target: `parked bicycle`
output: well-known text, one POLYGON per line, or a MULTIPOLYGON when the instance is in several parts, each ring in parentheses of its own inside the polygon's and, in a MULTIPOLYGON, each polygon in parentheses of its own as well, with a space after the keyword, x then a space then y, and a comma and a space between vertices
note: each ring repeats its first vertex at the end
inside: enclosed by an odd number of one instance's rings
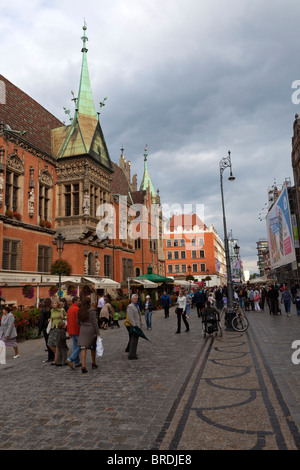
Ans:
POLYGON ((234 301, 232 306, 231 309, 225 309, 225 323, 227 327, 233 326, 232 327, 235 331, 242 332, 246 331, 249 326, 249 324, 248 320, 245 315, 242 311, 239 305, 239 303, 234 301))

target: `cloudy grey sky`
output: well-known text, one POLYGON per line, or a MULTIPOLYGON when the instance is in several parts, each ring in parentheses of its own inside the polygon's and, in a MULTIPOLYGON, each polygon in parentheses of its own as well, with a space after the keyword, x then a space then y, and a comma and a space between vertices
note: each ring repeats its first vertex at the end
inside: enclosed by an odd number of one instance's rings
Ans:
POLYGON ((81 66, 82 26, 85 18, 87 25, 89 69, 96 109, 103 98, 108 97, 100 119, 111 159, 118 162, 122 145, 140 184, 142 176, 144 146, 148 145, 148 166, 154 187, 159 189, 164 204, 204 204, 205 224, 212 223, 223 239, 223 228, 220 186, 219 162, 230 150, 235 181, 228 182, 229 170, 224 171, 224 193, 228 228, 239 241, 244 268, 257 272, 256 241, 267 236, 265 222, 260 222, 258 216, 267 200, 267 191, 275 182, 280 186, 287 177, 293 181, 291 163, 291 141, 294 117, 300 110, 300 105, 292 103, 292 82, 300 79, 300 4, 298 0, 89 0, 82 1, 74 0, 26 0, 26 8, 21 0, 0 3, 1 33, 1 73, 60 119, 69 122, 62 108, 67 107, 73 112, 71 90, 77 93, 81 66))

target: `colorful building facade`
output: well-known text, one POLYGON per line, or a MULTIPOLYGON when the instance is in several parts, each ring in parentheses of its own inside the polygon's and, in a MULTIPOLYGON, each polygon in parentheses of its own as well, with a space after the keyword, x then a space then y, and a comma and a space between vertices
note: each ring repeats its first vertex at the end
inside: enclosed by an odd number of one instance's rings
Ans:
POLYGON ((213 226, 207 227, 196 214, 181 214, 179 215, 173 215, 168 222, 164 231, 166 263, 166 275, 174 277, 174 279, 186 279, 186 275, 192 275, 196 281, 205 281, 206 285, 211 286, 216 286, 226 284, 226 266, 223 241, 217 233, 213 226))

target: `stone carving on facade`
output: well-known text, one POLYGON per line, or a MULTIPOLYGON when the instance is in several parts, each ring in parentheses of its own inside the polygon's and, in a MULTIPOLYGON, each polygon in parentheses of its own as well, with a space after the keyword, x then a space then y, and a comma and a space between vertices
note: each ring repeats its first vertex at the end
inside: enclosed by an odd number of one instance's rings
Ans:
POLYGON ((44 184, 50 187, 54 186, 53 185, 53 180, 51 175, 48 170, 49 169, 45 169, 40 172, 40 176, 39 179, 40 183, 44 184))
POLYGON ((21 160, 16 153, 9 155, 7 162, 7 166, 8 168, 13 170, 20 174, 23 173, 24 173, 24 166, 21 160))
POLYGON ((89 272, 89 263, 88 256, 86 256, 84 262, 84 273, 86 276, 89 272))
POLYGON ((101 264, 98 258, 97 258, 95 262, 95 275, 98 276, 99 276, 101 264))
POLYGON ((4 185, 5 181, 4 183, 3 171, 1 171, 0 174, 0 207, 2 207, 3 201, 3 197, 4 185))
POLYGON ((29 192, 28 208, 28 212, 30 217, 33 217, 34 213, 34 204, 35 198, 34 189, 32 188, 29 192))
POLYGON ((88 193, 86 192, 85 191, 83 202, 83 214, 86 215, 90 215, 90 198, 88 193))

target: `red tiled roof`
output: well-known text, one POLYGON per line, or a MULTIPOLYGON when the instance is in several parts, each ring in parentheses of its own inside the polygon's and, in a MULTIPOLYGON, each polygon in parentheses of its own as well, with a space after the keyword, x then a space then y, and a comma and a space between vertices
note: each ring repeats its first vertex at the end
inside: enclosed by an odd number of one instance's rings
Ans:
POLYGON ((63 126, 64 124, 32 98, 17 87, 0 74, 0 79, 5 85, 5 104, 0 104, 0 120, 9 125, 11 129, 21 131, 27 131, 21 138, 38 149, 51 156, 51 129, 63 126))
POLYGON ((112 186, 112 193, 114 194, 118 194, 128 196, 128 194, 131 190, 128 182, 126 178, 124 173, 116 163, 112 162, 113 166, 112 183, 111 188, 112 186))

